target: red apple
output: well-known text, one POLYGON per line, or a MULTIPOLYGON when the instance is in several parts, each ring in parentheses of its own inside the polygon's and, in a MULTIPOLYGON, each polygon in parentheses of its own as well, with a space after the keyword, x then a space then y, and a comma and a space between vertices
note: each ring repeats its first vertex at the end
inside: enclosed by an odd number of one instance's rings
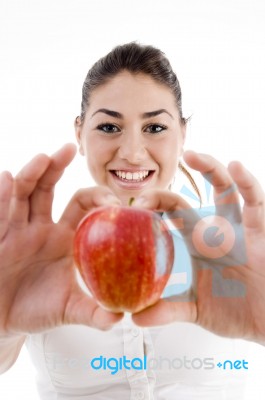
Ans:
POLYGON ((81 275, 91 293, 103 307, 114 312, 137 312, 155 303, 160 297, 171 273, 174 257, 174 249, 173 240, 169 231, 159 214, 149 210, 126 206, 106 206, 97 208, 88 214, 80 223, 77 229, 74 241, 74 256, 81 275))

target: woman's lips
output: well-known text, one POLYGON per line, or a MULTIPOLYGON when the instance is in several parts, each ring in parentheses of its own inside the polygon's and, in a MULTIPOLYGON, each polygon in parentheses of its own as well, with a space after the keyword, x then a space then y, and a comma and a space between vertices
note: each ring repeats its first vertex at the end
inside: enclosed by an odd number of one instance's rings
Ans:
POLYGON ((129 189, 139 189, 146 185, 151 180, 153 176, 155 171, 153 170, 141 170, 137 171, 119 170, 110 170, 110 172, 116 184, 117 184, 121 187, 129 189))

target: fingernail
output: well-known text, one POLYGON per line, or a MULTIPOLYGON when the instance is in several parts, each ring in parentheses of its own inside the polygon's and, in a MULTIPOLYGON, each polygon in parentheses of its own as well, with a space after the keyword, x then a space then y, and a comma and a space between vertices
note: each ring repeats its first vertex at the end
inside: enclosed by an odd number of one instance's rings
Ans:
POLYGON ((205 158, 205 154, 201 153, 194 152, 194 153, 198 159, 203 160, 205 158))
POLYGON ((105 195, 103 201, 104 199, 104 202, 108 203, 121 204, 121 202, 117 197, 110 193, 109 193, 105 195))
POLYGON ((142 197, 138 197, 138 199, 137 197, 133 203, 134 206, 143 206, 147 205, 148 201, 147 202, 146 198, 142 197))

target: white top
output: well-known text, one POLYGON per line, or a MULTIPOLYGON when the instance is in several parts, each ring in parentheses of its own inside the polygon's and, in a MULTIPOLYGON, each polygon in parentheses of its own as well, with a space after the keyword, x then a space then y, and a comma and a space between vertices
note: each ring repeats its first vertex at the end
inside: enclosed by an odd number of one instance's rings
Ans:
MULTIPOLYGON (((106 399, 139 400, 189 400, 193 399, 210 400, 242 400, 248 374, 247 365, 243 360, 248 361, 248 343, 243 341, 221 338, 193 324, 176 322, 162 327, 140 328, 133 324, 129 314, 110 331, 101 331, 84 326, 65 326, 43 333, 29 336, 26 343, 37 372, 37 384, 41 400, 101 400, 106 399), (236 369, 231 363, 239 359, 236 369), (223 365, 218 367, 218 362, 223 365)), ((177 286, 185 290, 189 285, 190 273, 187 269, 187 258, 183 252, 181 259, 185 260, 183 270, 178 264, 178 271, 174 272, 165 292, 169 294, 177 281, 181 283, 177 286)), ((82 281, 79 282, 87 292, 82 281)))
MULTIPOLYGON (((194 325, 182 323, 176 323, 160 328, 142 329, 132 324, 128 316, 110 331, 105 332, 82 326, 67 326, 55 329, 49 332, 30 336, 27 341, 27 346, 34 364, 37 370, 37 383, 41 400, 63 400, 114 399, 131 400, 135 399, 162 400, 189 400, 193 399, 212 400, 242 400, 244 391, 244 385, 249 372, 245 369, 239 369, 231 370, 231 363, 224 369, 217 367, 218 362, 223 363, 226 359, 237 360, 248 359, 247 345, 240 341, 220 338, 194 325), (112 357, 119 358, 125 356, 130 363, 135 357, 139 358, 142 362, 135 360, 135 366, 143 369, 125 369, 123 365, 115 374, 110 368, 103 369, 104 362, 101 369, 93 369, 90 362, 95 358, 93 366, 100 367, 100 357, 107 359, 112 357), (146 355, 146 369, 144 363, 144 355, 146 355)), ((116 362, 110 360, 108 364, 115 368, 116 362)), ((131 367, 127 362, 126 367, 131 367)))

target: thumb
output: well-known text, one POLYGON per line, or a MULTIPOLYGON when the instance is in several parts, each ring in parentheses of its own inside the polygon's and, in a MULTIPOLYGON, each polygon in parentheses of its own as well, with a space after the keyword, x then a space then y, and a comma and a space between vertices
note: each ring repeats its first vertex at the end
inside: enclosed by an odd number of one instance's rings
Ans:
POLYGON ((97 304, 95 300, 84 293, 80 287, 76 287, 72 293, 67 304, 64 316, 63 324, 80 324, 90 326, 90 327, 102 330, 107 330, 111 328, 114 324, 120 321, 123 317, 123 313, 113 313, 105 310, 97 304))
POLYGON ((197 318, 196 305, 194 301, 188 301, 187 298, 183 299, 179 296, 168 299, 161 299, 155 304, 139 312, 132 315, 132 319, 134 323, 140 326, 146 327, 158 325, 163 325, 179 321, 180 322, 191 322, 195 323, 197 318))
POLYGON ((109 188, 102 186, 83 189, 77 191, 68 204, 65 209, 59 222, 62 223, 67 224, 71 229, 75 230, 78 224, 83 217, 92 209, 96 207, 101 206, 115 204, 119 205, 122 203, 120 201, 113 193, 109 188))

